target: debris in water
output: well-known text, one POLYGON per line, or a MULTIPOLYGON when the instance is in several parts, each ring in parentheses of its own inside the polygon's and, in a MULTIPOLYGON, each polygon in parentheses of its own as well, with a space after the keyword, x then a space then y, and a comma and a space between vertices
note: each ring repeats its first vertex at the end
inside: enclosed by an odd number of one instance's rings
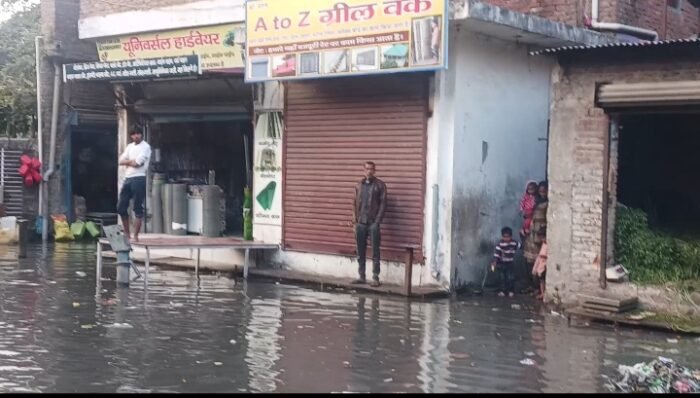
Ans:
POLYGON ((528 319, 524 322, 528 323, 532 323, 533 324, 537 322, 533 319, 528 319))
POLYGON ((279 285, 280 285, 280 282, 277 282, 274 284, 279 285))
POLYGON ((521 308, 522 307, 518 304, 513 304, 512 303, 511 308, 515 310, 520 310, 521 308))
POLYGON ((102 304, 106 306, 109 306, 117 304, 120 301, 117 299, 106 299, 108 300, 103 300, 102 304))
POLYGON ((500 310, 497 308, 492 308, 492 311, 496 312, 500 310))
POLYGON ((228 342, 231 344, 234 345, 238 342, 236 340, 232 339, 228 342))
POLYGON ((529 358, 527 358, 522 360, 519 362, 523 365, 530 366, 536 365, 536 362, 533 360, 529 358))
POLYGON ((402 345, 406 344, 405 343, 405 340, 403 339, 401 339, 399 340, 402 345))
POLYGON ((343 361, 343 364, 345 368, 350 368, 352 367, 350 363, 351 362, 345 361, 343 361))
POLYGON ((457 359, 466 359, 470 357, 470 355, 466 353, 453 353, 451 354, 452 358, 457 359))
POLYGON ((605 377, 608 381, 605 386, 612 392, 637 393, 696 393, 700 392, 700 371, 680 366, 670 358, 658 357, 659 358, 648 363, 638 363, 633 366, 619 365, 618 370, 619 376, 614 380, 609 377, 605 377))
POLYGON ((531 357, 535 356, 535 353, 534 352, 526 352, 524 353, 527 357, 531 357))
POLYGON ((81 271, 76 271, 76 275, 80 277, 86 277, 87 274, 85 272, 81 271))
POLYGON ((552 315, 557 316, 562 316, 561 314, 557 312, 552 310, 551 313, 552 315))
POLYGON ((80 307, 80 303, 76 302, 72 302, 74 303, 72 304, 74 308, 76 308, 80 307))
POLYGON ((115 323, 113 324, 109 324, 104 326, 108 328, 125 329, 129 329, 133 328, 133 326, 127 323, 115 323))
POLYGON ((91 324, 87 324, 85 325, 81 325, 81 328, 84 329, 91 329, 95 327, 97 325, 91 324))
POLYGON ((678 343, 678 339, 667 339, 667 342, 671 344, 676 344, 678 343))
POLYGON ((224 364, 221 362, 214 362, 214 365, 217 366, 221 366, 224 364))
POLYGON ((385 384, 386 383, 389 383, 393 381, 393 378, 386 378, 388 379, 384 379, 385 384))

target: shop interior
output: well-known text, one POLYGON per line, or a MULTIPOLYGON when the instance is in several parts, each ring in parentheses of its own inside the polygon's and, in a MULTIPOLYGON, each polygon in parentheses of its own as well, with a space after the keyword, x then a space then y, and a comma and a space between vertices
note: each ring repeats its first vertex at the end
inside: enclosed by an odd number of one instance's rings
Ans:
MULTIPOLYGON (((153 152, 151 176, 164 175, 167 182, 187 184, 188 206, 188 233, 198 233, 204 214, 189 214, 193 212, 202 212, 206 209, 191 202, 203 199, 197 197, 198 187, 211 184, 220 187, 224 195, 220 200, 224 211, 218 218, 223 218, 222 231, 223 235, 243 235, 243 211, 244 189, 248 184, 247 171, 250 167, 246 160, 252 146, 251 133, 252 128, 250 121, 199 121, 191 122, 150 124, 149 133, 150 142, 153 152), (250 147, 246 154, 246 145, 250 147)), ((151 215, 158 206, 151 206, 151 215)), ((151 183, 152 191, 156 184, 151 183)), ((152 193, 151 200, 155 197, 152 193)))
POLYGON ((700 124, 700 114, 695 113, 631 114, 619 118, 618 201, 625 206, 643 210, 648 216, 649 226, 653 229, 681 238, 690 238, 696 241, 700 236, 700 177, 697 172, 700 168, 700 157, 696 151, 700 146, 700 136, 697 131, 700 124))

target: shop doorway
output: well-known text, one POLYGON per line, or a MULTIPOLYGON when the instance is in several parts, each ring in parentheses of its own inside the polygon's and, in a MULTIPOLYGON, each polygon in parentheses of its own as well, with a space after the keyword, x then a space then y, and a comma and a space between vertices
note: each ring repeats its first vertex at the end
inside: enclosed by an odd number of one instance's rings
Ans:
POLYGON ((223 190, 225 199, 225 226, 224 234, 230 236, 243 235, 243 210, 244 188, 253 182, 249 180, 249 170, 252 153, 252 125, 250 120, 219 120, 210 117, 210 120, 167 122, 150 123, 149 142, 154 151, 152 158, 152 173, 164 173, 169 182, 187 183, 189 186, 208 185, 212 170, 215 184, 223 190))
POLYGON ((71 136, 71 168, 70 172, 71 178, 72 194, 83 197, 85 201, 87 212, 115 213, 116 207, 118 172, 117 133, 116 128, 92 129, 72 129, 71 136))
POLYGON ((696 113, 636 114, 624 115, 618 119, 619 133, 618 202, 628 207, 642 210, 648 215, 649 225, 652 229, 666 233, 676 237, 690 239, 695 241, 700 240, 700 174, 700 157, 696 151, 700 146, 700 135, 697 130, 700 125, 700 114, 696 113))

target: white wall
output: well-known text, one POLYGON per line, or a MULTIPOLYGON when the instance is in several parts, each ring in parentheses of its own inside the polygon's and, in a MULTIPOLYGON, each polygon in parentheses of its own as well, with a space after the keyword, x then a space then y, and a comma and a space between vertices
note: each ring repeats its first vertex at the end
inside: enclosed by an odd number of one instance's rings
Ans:
POLYGON ((100 16, 94 16, 80 19, 78 26, 80 39, 86 39, 115 36, 121 36, 136 33, 177 29, 195 26, 204 26, 245 21, 245 0, 204 0, 179 5, 146 10, 137 10, 100 16))
MULTIPOLYGON (((448 69, 436 73, 431 85, 431 96, 430 101, 433 113, 428 122, 426 186, 425 208, 424 249, 426 260, 426 265, 430 272, 430 280, 448 288, 450 284, 450 277, 453 273, 452 268, 452 247, 451 242, 452 218, 453 168, 454 118, 456 105, 454 101, 457 63, 455 42, 449 41, 448 69)), ((450 29, 450 38, 457 34, 456 30, 450 29)))
POLYGON ((550 96, 551 61, 542 57, 531 57, 526 46, 480 35, 471 31, 463 30, 451 36, 456 66, 449 71, 456 74, 454 101, 454 159, 452 205, 452 258, 453 266, 452 283, 457 287, 469 282, 480 281, 504 225, 517 232, 522 224, 517 208, 528 179, 543 180, 546 175, 546 143, 550 96))

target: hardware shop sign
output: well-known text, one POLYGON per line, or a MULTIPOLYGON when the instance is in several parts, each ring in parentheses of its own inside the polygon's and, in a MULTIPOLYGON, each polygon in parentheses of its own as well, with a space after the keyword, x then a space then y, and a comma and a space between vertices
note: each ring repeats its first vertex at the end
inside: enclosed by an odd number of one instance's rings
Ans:
POLYGON ((246 4, 246 80, 250 82, 402 72, 433 70, 447 68, 447 0, 249 0, 246 4))
POLYGON ((245 26, 241 23, 206 26, 175 30, 139 34, 98 40, 97 45, 97 50, 100 61, 107 62, 151 58, 184 56, 196 54, 200 56, 201 62, 201 69, 205 72, 229 73, 242 74, 244 67, 245 26))
POLYGON ((64 82, 79 81, 113 81, 146 80, 157 78, 163 78, 182 77, 201 74, 199 55, 190 55, 188 56, 155 58, 151 59, 141 59, 107 62, 93 62, 69 64, 64 64, 64 82))

